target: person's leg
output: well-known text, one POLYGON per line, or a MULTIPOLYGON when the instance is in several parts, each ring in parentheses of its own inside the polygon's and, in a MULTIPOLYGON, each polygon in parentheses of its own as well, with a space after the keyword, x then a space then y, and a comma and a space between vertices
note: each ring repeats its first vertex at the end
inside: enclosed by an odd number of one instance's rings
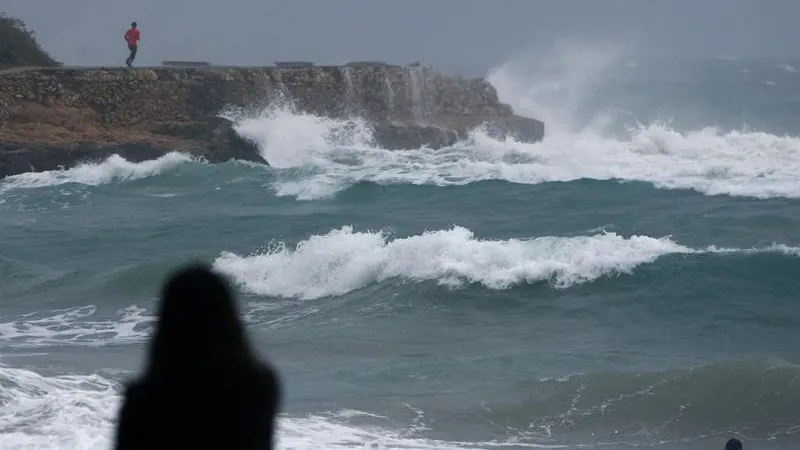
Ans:
POLYGON ((137 46, 129 46, 130 54, 127 60, 126 61, 127 66, 131 66, 136 56, 137 50, 137 46))

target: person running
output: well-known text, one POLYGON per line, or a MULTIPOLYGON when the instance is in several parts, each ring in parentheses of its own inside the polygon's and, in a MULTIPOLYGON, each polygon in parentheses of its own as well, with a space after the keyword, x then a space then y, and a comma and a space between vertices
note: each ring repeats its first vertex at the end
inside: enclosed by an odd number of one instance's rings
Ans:
POLYGON ((124 36, 124 38, 127 43, 130 53, 129 57, 126 60, 126 64, 128 67, 132 67, 132 64, 136 56, 138 47, 138 43, 140 39, 140 32, 137 27, 137 23, 133 22, 130 29, 127 30, 124 36))

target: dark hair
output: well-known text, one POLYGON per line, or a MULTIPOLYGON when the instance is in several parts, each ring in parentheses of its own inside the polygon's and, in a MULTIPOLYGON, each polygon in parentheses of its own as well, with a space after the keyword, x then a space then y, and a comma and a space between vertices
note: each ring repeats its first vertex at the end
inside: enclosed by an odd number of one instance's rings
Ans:
POLYGON ((131 26, 134 28, 137 27, 137 23, 136 22, 132 22, 131 26))
POLYGON ((730 438, 732 439, 729 439, 727 443, 726 442, 725 450, 742 450, 743 448, 742 442, 738 439, 734 438, 730 438))
POLYGON ((150 349, 149 362, 146 377, 161 379, 191 372, 195 376, 203 373, 236 370, 252 365, 252 353, 228 283, 219 275, 212 272, 210 267, 204 264, 193 264, 177 270, 169 278, 162 290, 156 326, 150 349))

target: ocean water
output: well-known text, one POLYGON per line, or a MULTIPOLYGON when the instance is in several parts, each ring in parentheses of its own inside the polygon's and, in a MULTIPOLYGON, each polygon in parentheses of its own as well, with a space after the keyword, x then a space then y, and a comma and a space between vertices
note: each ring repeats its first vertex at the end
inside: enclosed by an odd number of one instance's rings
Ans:
POLYGON ((602 49, 569 47, 533 64, 519 57, 489 73, 501 96, 521 113, 547 120, 548 138, 537 145, 494 140, 479 132, 451 149, 388 151, 370 146, 368 128, 277 109, 239 122, 239 133, 259 142, 271 168, 242 163, 211 165, 176 153, 138 165, 119 158, 62 171, 18 175, 0 181, 0 446, 5 449, 109 449, 121 383, 140 369, 158 290, 168 270, 192 258, 210 261, 238 285, 244 317, 258 349, 280 368, 287 394, 278 437, 280 449, 391 448, 415 449, 630 448, 686 449, 719 448, 734 434, 753 448, 782 449, 800 445, 800 102, 800 76, 788 61, 740 61, 722 58, 666 64, 629 60, 602 49))

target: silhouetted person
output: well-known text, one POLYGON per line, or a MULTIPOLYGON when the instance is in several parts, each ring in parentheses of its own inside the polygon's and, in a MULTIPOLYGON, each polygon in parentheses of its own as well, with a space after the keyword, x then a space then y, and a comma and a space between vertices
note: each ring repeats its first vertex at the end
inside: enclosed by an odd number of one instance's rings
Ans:
POLYGON ((136 56, 138 48, 138 43, 140 39, 140 32, 138 28, 136 22, 132 22, 131 28, 126 31, 124 38, 128 46, 130 53, 129 57, 126 60, 126 64, 128 67, 132 67, 132 64, 136 56))
POLYGON ((257 360, 250 348, 243 324, 239 319, 228 283, 205 266, 195 265, 176 271, 163 288, 157 323, 151 343, 146 368, 141 377, 127 387, 117 426, 116 450, 198 449, 271 449, 281 395, 277 374, 267 365, 257 360))
POLYGON ((725 449, 726 450, 741 450, 743 449, 743 445, 741 441, 735 438, 730 438, 726 444, 725 449))

